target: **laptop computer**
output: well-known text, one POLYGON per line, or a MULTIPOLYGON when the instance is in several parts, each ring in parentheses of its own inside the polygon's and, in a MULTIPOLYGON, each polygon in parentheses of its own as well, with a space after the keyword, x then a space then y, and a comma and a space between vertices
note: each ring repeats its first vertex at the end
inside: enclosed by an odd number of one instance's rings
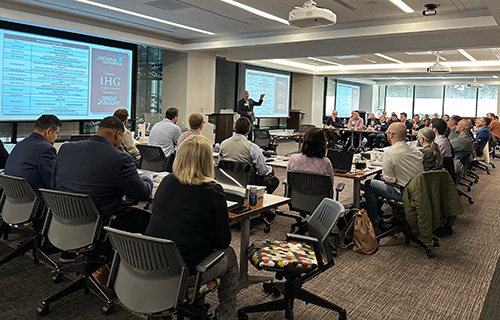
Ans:
POLYGON ((341 150, 335 149, 328 149, 327 156, 331 162, 333 167, 333 171, 336 173, 346 173, 351 171, 354 152, 350 151, 341 150))

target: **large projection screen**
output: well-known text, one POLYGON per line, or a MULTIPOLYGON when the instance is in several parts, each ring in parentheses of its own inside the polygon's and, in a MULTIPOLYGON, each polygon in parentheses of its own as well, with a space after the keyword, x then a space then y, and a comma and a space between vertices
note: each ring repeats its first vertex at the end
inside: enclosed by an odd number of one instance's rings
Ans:
POLYGON ((339 117, 351 117, 351 110, 359 110, 360 92, 360 85, 355 85, 339 82, 337 82, 336 97, 336 108, 339 117))
POLYGON ((41 28, 15 24, 1 21, 0 36, 0 69, 2 73, 0 80, 0 121, 31 121, 36 119, 42 114, 53 114, 62 120, 97 120, 113 114, 116 109, 126 108, 132 116, 133 94, 135 87, 135 59, 136 49, 135 45, 41 28))
POLYGON ((261 106, 254 106, 254 114, 256 118, 284 118, 289 116, 290 83, 290 74, 285 74, 258 70, 247 68, 245 71, 245 87, 249 92, 250 97, 257 102, 261 93, 265 94, 264 100, 261 106))

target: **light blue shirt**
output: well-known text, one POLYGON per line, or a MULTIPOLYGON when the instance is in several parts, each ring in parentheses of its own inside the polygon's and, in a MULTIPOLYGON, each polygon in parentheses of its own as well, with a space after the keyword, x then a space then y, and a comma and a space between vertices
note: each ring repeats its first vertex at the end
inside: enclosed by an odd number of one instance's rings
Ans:
POLYGON ((154 146, 160 146, 162 149, 166 157, 175 151, 175 147, 177 146, 177 142, 181 134, 181 130, 179 126, 175 124, 169 119, 165 119, 160 122, 156 123, 153 127, 149 136, 148 144, 154 146))
MULTIPOLYGON (((265 176, 271 173, 272 172, 272 168, 265 163, 265 159, 261 151, 259 146, 254 143, 253 142, 249 149, 253 164, 257 173, 261 176, 265 176)), ((247 140, 247 137, 241 134, 236 133, 232 136, 237 137, 242 137, 247 140)), ((219 155, 219 161, 223 161, 221 152, 219 155)))

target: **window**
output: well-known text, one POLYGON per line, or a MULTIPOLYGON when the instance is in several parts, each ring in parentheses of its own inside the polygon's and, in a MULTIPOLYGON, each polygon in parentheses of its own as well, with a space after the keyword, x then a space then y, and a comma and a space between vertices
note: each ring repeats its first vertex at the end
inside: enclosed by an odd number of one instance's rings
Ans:
POLYGON ((137 83, 136 118, 138 123, 144 123, 144 113, 161 113, 161 96, 162 80, 163 62, 162 49, 159 48, 149 47, 139 44, 138 49, 137 70, 138 68, 137 83))
POLYGON ((416 85, 414 91, 415 89, 415 97, 414 114, 424 115, 427 114, 432 118, 434 113, 438 113, 439 117, 443 116, 442 115, 443 101, 443 85, 416 85))
POLYGON ((386 87, 385 109, 388 114, 394 112, 398 115, 403 112, 407 112, 408 118, 412 118, 413 101, 414 85, 391 85, 386 87))
POLYGON ((488 113, 492 113, 496 114, 497 107, 498 101, 497 103, 498 97, 498 86, 485 86, 478 89, 478 96, 477 115, 474 116, 484 116, 488 113))
POLYGON ((450 116, 455 115, 459 115, 463 117, 475 117, 476 107, 477 88, 468 87, 465 85, 445 85, 444 114, 448 114, 450 116))
POLYGON ((333 78, 327 77, 326 80, 327 85, 326 86, 325 108, 325 116, 329 116, 335 108, 336 83, 336 80, 333 78))

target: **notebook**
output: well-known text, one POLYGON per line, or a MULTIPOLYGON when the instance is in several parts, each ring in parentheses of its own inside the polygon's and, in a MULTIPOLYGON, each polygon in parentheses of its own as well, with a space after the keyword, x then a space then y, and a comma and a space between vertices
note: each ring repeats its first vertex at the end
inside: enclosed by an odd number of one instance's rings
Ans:
POLYGON ((331 162, 333 167, 333 171, 336 173, 346 173, 351 171, 354 152, 350 151, 341 150, 335 149, 328 149, 327 156, 331 162))

